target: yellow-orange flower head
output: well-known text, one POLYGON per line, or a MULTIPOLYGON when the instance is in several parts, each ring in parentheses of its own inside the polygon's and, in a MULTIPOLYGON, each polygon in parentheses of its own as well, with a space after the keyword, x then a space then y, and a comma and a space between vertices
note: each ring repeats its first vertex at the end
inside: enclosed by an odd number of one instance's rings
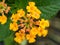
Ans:
POLYGON ((1 24, 5 24, 7 21, 7 17, 5 15, 1 15, 3 16, 0 16, 0 22, 1 24))
POLYGON ((26 40, 30 43, 34 43, 36 41, 35 37, 36 39, 36 36, 42 37, 46 37, 48 33, 48 31, 46 27, 49 27, 49 21, 44 19, 39 20, 41 13, 41 11, 36 7, 34 2, 30 2, 27 4, 30 4, 26 7, 27 11, 25 15, 25 11, 22 9, 17 10, 17 11, 14 15, 13 13, 11 19, 13 23, 10 23, 10 25, 9 29, 16 32, 15 35, 15 36, 14 40, 18 43, 20 43, 24 41, 25 40, 26 40))

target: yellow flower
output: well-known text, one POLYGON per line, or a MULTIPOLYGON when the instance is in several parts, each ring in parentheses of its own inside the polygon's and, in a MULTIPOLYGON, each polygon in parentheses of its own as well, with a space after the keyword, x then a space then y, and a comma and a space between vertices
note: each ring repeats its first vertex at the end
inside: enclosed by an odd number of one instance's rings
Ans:
POLYGON ((46 37, 48 33, 48 30, 44 30, 43 33, 43 37, 46 37))
POLYGON ((29 6, 26 7, 27 11, 27 12, 31 12, 35 10, 37 7, 36 7, 34 2, 29 2, 29 6))
POLYGON ((29 12, 31 14, 31 18, 32 17, 36 19, 39 19, 40 17, 41 11, 36 7, 34 2, 29 2, 29 6, 26 7, 28 13, 29 12))
POLYGON ((22 42, 21 37, 15 37, 14 40, 15 41, 20 44, 22 42))
POLYGON ((37 8, 35 11, 36 13, 40 15, 41 13, 41 11, 37 8))
POLYGON ((20 18, 21 16, 22 18, 25 14, 26 13, 22 10, 24 9, 19 9, 21 10, 18 10, 16 14, 12 14, 12 17, 11 18, 13 22, 17 22, 20 18))
POLYGON ((47 20, 44 22, 46 23, 46 27, 49 27, 49 21, 47 20))
POLYGON ((21 32, 16 32, 15 36, 17 36, 13 39, 18 43, 21 43, 25 38, 25 33, 23 33, 20 31, 21 32))
POLYGON ((20 34, 21 33, 17 32, 16 31, 15 36, 20 36, 20 34))
POLYGON ((47 20, 41 19, 40 24, 40 25, 42 28, 49 27, 49 21, 47 20))
POLYGON ((27 11, 27 12, 31 12, 36 11, 34 10, 38 7, 34 6, 28 6, 26 7, 27 11))
POLYGON ((19 16, 20 17, 24 17, 25 13, 23 9, 21 9, 17 11, 17 13, 19 16))
POLYGON ((39 19, 40 17, 40 15, 35 12, 31 14, 32 17, 36 19, 39 19))
POLYGON ((36 7, 34 2, 29 2, 29 6, 26 7, 27 11, 28 12, 32 12, 38 7, 36 7))
POLYGON ((33 9, 29 9, 26 11, 30 12, 31 16, 32 17, 37 19, 41 18, 40 17, 41 12, 37 9, 39 11, 34 10, 34 7, 33 9))
POLYGON ((30 30, 30 34, 37 35, 38 31, 39 30, 35 27, 34 27, 30 30))
POLYGON ((3 16, 0 16, 0 23, 1 21, 2 18, 1 17, 3 16))
POLYGON ((3 16, 0 16, 0 20, 1 24, 5 24, 7 21, 7 17, 5 15, 1 15, 3 16))
POLYGON ((35 6, 35 2, 29 2, 29 6, 35 6))
POLYGON ((36 41, 36 39, 35 41, 36 36, 31 34, 27 34, 26 37, 26 39, 30 42, 28 43, 32 43, 36 41))
POLYGON ((10 23, 10 25, 9 29, 15 31, 19 30, 18 29, 18 24, 14 22, 12 23, 10 23))
POLYGON ((17 22, 19 19, 20 18, 18 14, 12 14, 11 20, 14 22, 17 22))
POLYGON ((41 38, 41 36, 45 37, 48 33, 48 30, 42 29, 44 28, 39 27, 38 30, 38 36, 40 36, 41 38))

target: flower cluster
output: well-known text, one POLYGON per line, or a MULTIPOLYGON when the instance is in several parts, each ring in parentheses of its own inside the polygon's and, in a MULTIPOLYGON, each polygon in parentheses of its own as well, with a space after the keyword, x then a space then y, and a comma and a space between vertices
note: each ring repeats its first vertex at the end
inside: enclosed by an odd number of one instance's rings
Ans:
POLYGON ((27 11, 28 13, 29 11, 30 16, 37 19, 39 18, 41 13, 39 9, 36 7, 34 2, 29 2, 29 6, 26 7, 27 11))
POLYGON ((49 27, 49 21, 44 19, 41 19, 39 20, 41 13, 41 11, 36 7, 34 2, 29 2, 29 6, 26 7, 27 11, 27 13, 25 13, 23 9, 17 10, 17 11, 14 15, 13 13, 11 17, 12 23, 10 23, 10 25, 9 29, 16 32, 15 34, 15 38, 14 39, 17 43, 21 43, 22 41, 26 39, 29 43, 32 43, 36 41, 35 37, 36 39, 36 36, 43 37, 41 36, 45 37, 48 33, 48 30, 45 28, 49 27))
POLYGON ((1 2, 0 3, 0 14, 1 14, 3 15, 0 15, 0 22, 1 24, 5 24, 7 22, 7 18, 4 14, 5 12, 7 15, 8 11, 9 13, 10 7, 6 5, 8 4, 3 3, 6 1, 4 0, 1 2))
POLYGON ((7 3, 6 5, 5 0, 1 1, 3 2, 0 2, 0 13, 6 13, 7 14, 9 12, 10 8, 11 7, 7 6, 7 3))

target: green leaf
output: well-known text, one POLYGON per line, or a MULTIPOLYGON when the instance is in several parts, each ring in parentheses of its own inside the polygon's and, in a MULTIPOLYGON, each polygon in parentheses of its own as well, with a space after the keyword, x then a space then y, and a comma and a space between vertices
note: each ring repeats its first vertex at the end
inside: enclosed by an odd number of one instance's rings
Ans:
POLYGON ((51 6, 39 7, 40 11, 41 9, 42 15, 41 13, 41 18, 48 19, 50 19, 56 16, 56 15, 60 9, 60 7, 59 9, 60 5, 49 5, 51 6))
POLYGON ((12 32, 12 34, 4 40, 4 45, 19 45, 15 42, 14 41, 14 32, 12 32))
POLYGON ((60 0, 40 0, 40 4, 37 4, 38 8, 41 10, 42 14, 41 13, 41 18, 50 19, 56 16, 57 13, 60 9, 60 0))
POLYGON ((11 34, 11 31, 9 29, 10 20, 8 19, 6 24, 2 25, 1 23, 0 26, 0 41, 2 41, 11 34))
POLYGON ((11 12, 13 13, 17 13, 15 12, 19 9, 23 9, 26 10, 27 2, 28 4, 27 0, 15 0, 15 4, 13 6, 12 4, 11 12))

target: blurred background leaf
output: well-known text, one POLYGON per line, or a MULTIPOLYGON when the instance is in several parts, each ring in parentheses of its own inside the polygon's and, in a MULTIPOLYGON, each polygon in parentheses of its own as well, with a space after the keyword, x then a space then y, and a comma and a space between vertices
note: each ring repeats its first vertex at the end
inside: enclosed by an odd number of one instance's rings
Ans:
POLYGON ((9 27, 10 22, 9 17, 7 23, 3 25, 1 23, 0 26, 0 41, 2 41, 11 34, 11 30, 10 32, 9 27))
MULTIPOLYGON (((60 41, 60 29, 59 29, 56 27, 52 28, 54 27, 50 27, 49 29, 48 38, 56 43, 58 43, 59 45, 60 41)), ((57 21, 53 21, 55 22, 57 21)), ((56 24, 57 24, 58 23, 56 23, 56 24)), ((59 25, 58 24, 58 26, 59 26, 59 25)))
POLYGON ((11 33, 11 35, 4 40, 4 45, 18 45, 14 40, 14 33, 15 32, 11 33))

